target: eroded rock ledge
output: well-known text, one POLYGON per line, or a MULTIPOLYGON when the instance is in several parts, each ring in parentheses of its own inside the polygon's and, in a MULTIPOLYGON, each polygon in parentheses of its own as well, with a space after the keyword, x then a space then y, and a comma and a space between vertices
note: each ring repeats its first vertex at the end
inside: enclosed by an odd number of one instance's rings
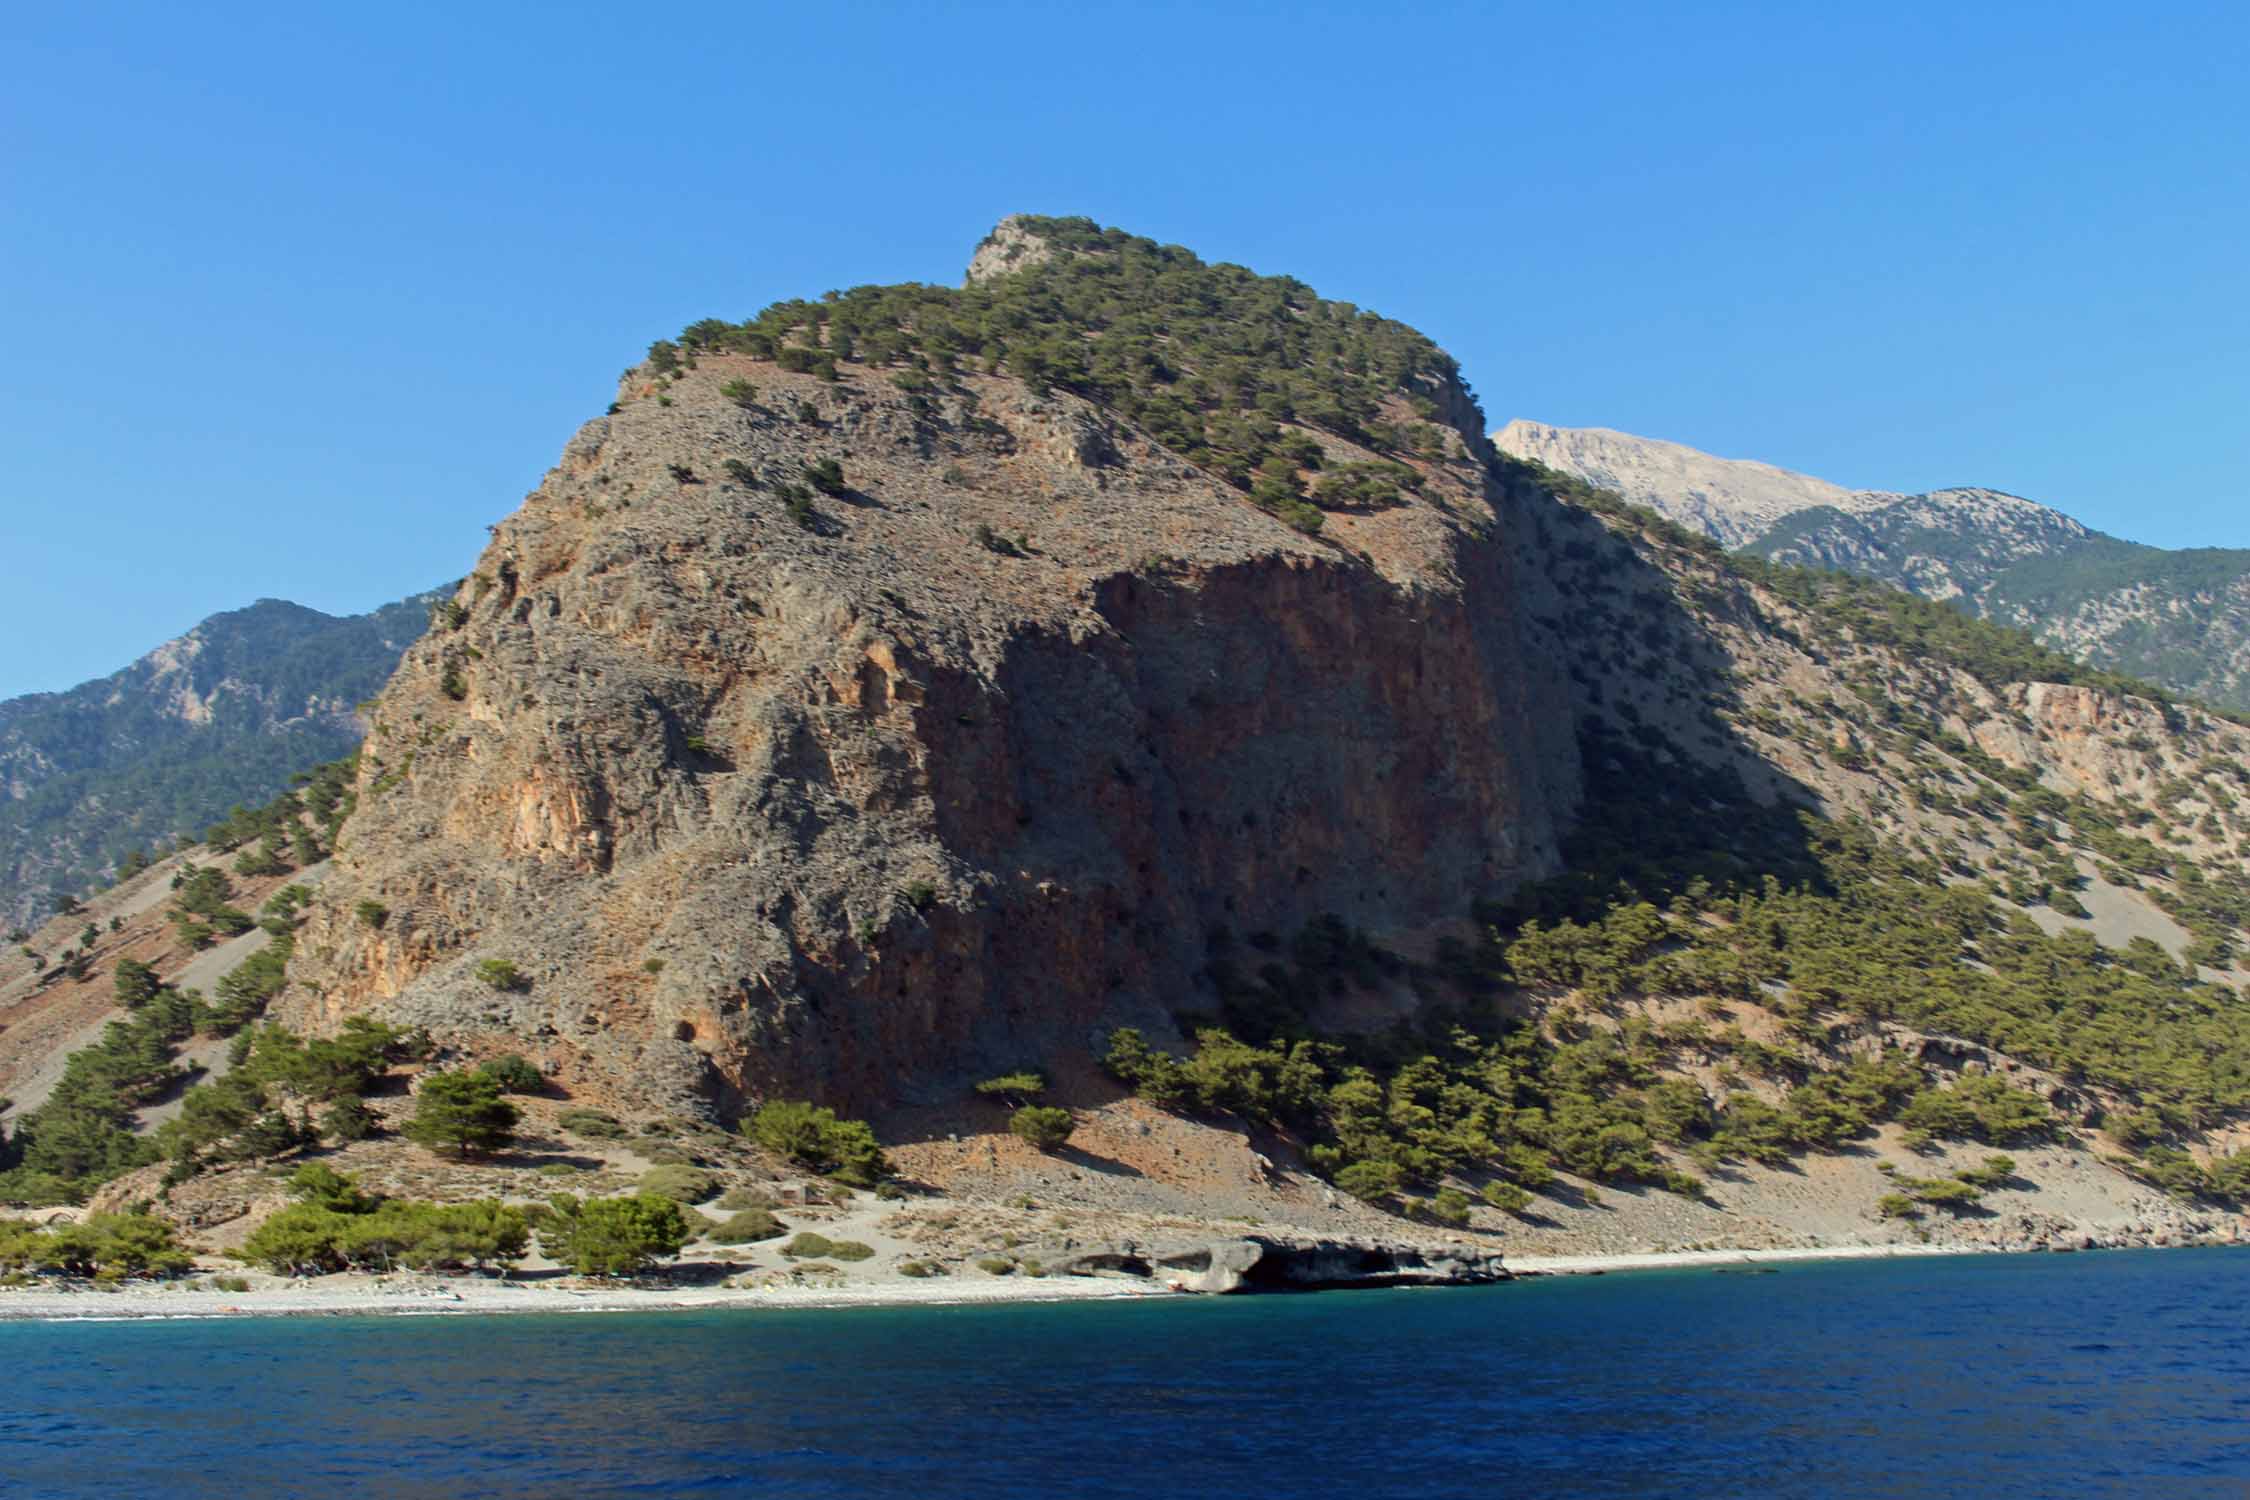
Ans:
POLYGON ((1042 1261, 1049 1274, 1157 1279, 1179 1290, 1213 1294, 1415 1285, 1469 1285, 1511 1280, 1498 1253, 1463 1247, 1457 1253, 1420 1246, 1348 1239, 1302 1239, 1258 1235, 1198 1242, 1144 1243, 1128 1240, 1096 1246, 1070 1248, 1042 1261))

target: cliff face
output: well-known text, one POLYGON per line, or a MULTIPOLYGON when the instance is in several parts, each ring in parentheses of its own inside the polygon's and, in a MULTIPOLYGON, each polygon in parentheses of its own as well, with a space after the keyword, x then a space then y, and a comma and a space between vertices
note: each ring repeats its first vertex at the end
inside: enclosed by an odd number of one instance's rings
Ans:
MULTIPOLYGON (((477 563, 455 618, 413 648, 375 709, 355 818, 300 943, 282 1019, 318 1027, 363 1010, 430 1026, 445 1044, 522 1048, 584 1090, 654 1107, 702 1102, 726 1112, 774 1091, 875 1108, 1138 1023, 1161 1035, 1195 1000, 1211 931, 1288 934, 1328 912, 1410 951, 1463 920, 1473 901, 1550 871, 1577 779, 1560 687, 1521 640, 1513 568, 1473 423, 1419 460, 1420 488, 1390 507, 1332 514, 1317 540, 1292 529, 1133 428, 1076 398, 978 374, 927 397, 859 364, 830 382, 747 357, 710 355, 669 377, 634 371, 613 415, 590 422, 477 563), (827 458, 844 483, 792 517, 785 487, 827 458), (526 986, 496 990, 475 974, 491 958, 520 965, 526 986)), ((1310 432, 1333 464, 1374 457, 1329 433, 1310 432)), ((1430 392, 1425 409, 1475 411, 1459 389, 1430 392)))

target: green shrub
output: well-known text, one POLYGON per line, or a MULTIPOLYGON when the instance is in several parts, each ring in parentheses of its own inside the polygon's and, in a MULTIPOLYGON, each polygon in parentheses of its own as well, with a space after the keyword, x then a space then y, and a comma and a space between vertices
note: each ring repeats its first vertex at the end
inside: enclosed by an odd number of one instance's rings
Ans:
POLYGON ((1141 1097, 1161 1108, 1169 1108, 1181 1102, 1186 1096, 1186 1083, 1178 1060, 1148 1047, 1138 1029, 1126 1027, 1111 1032, 1103 1065, 1106 1071, 1141 1097))
POLYGON ((1449 1186, 1438 1191, 1428 1203, 1427 1210, 1430 1216, 1438 1222, 1455 1226, 1466 1225, 1470 1216, 1470 1201, 1466 1194, 1458 1189, 1449 1186))
POLYGON ((687 1165, 664 1164, 653 1167, 641 1177, 637 1187, 643 1193, 653 1193, 684 1205, 699 1203, 711 1198, 718 1190, 718 1182, 711 1174, 687 1165))
POLYGON ((178 1243, 172 1226, 163 1220, 139 1213, 98 1213, 79 1223, 57 1223, 42 1227, 16 1220, 0 1220, 0 1269, 13 1274, 30 1271, 76 1277, 92 1277, 109 1284, 128 1277, 170 1277, 191 1269, 193 1257, 178 1243))
POLYGON ((738 1244, 758 1242, 776 1238, 787 1232, 784 1224, 765 1208, 746 1208, 734 1213, 707 1232, 706 1238, 721 1244, 738 1244))
POLYGON ((897 1269, 900 1275, 915 1278, 926 1278, 945 1274, 942 1266, 930 1261, 911 1260, 900 1263, 897 1269))
POLYGON ((802 1101, 778 1100, 764 1105, 743 1127, 754 1142, 806 1169, 858 1186, 871 1186, 888 1172, 888 1164, 870 1127, 860 1121, 839 1119, 832 1110, 802 1101))
POLYGON ((1486 1204, 1498 1210, 1514 1215, 1519 1214, 1533 1202, 1532 1194, 1515 1184, 1495 1179, 1487 1182, 1481 1190, 1480 1196, 1486 1204))
POLYGON ((1882 1195, 1878 1201, 1877 1208, 1880 1217, 1886 1219, 1914 1218, 1919 1216, 1919 1210, 1914 1199, 1902 1193, 1893 1192, 1882 1195))
POLYGON ((1014 1261, 995 1255, 981 1258, 975 1262, 978 1268, 991 1275, 1002 1276, 1013 1274, 1017 1268, 1014 1261))
POLYGON ((835 1252, 835 1244, 819 1233, 808 1231, 798 1232, 787 1244, 781 1247, 780 1254, 791 1259, 799 1259, 827 1257, 835 1252))
POLYGON ((819 522, 818 514, 813 505, 810 491, 803 486, 790 483, 781 483, 774 486, 774 493, 783 503, 786 514, 799 526, 808 530, 817 529, 819 522))
POLYGON ((1982 1197, 1982 1191, 1974 1185, 1956 1178, 1928 1179, 1901 1176, 1894 1179, 1899 1189, 1914 1202, 1954 1210, 1965 1208, 1976 1203, 1982 1197))
POLYGON ((1045 1090, 1046 1084, 1044 1077, 1035 1070, 1021 1070, 981 1081, 974 1085, 974 1091, 981 1096, 1001 1098, 1012 1104, 1022 1105, 1045 1090))
POLYGON ((723 383, 719 389, 720 395, 731 403, 744 408, 755 407, 758 392, 756 386, 745 380, 735 378, 723 383))
POLYGON ((1027 1104, 1013 1113, 1010 1120, 1010 1130, 1015 1136, 1042 1151, 1054 1151, 1067 1143, 1075 1128, 1075 1122, 1069 1109, 1027 1104))
POLYGON ((566 1193, 550 1201, 551 1216, 539 1232, 542 1252, 581 1275, 616 1277, 642 1274, 659 1258, 677 1254, 689 1237, 689 1223, 679 1204, 666 1197, 645 1193, 632 1196, 581 1201, 566 1193))
POLYGON ((489 1078, 505 1093, 531 1095, 543 1093, 547 1081, 540 1069, 519 1054, 511 1053, 483 1063, 476 1072, 489 1078))
POLYGON ((764 1192, 752 1188, 739 1186, 728 1189, 717 1201, 715 1206, 722 1211, 733 1213, 757 1209, 772 1209, 776 1200, 764 1192))
POLYGON ((339 1213, 363 1213, 372 1210, 376 1201, 360 1189, 355 1178, 338 1172, 323 1163, 307 1163, 297 1168, 286 1181, 287 1190, 293 1198, 315 1207, 339 1213))
POLYGON ((415 1095, 415 1110, 401 1133, 418 1144, 464 1157, 499 1150, 513 1141, 521 1112, 504 1098, 496 1081, 477 1073, 442 1072, 425 1075, 415 1095))
POLYGON ((1995 1154, 1986 1157, 1981 1166, 1960 1171, 1955 1174, 1958 1179, 1982 1190, 1993 1190, 2005 1187, 2013 1177, 2017 1164, 2010 1156, 1995 1154))
POLYGON ((626 1127, 612 1115, 593 1109, 579 1108, 563 1111, 558 1118, 559 1127, 569 1133, 587 1139, 613 1140, 625 1138, 629 1133, 626 1127))
POLYGON ((474 965, 475 978, 496 991, 508 992, 528 987, 528 978, 513 961, 505 959, 484 959, 474 965))
POLYGON ((832 458, 822 458, 804 465, 803 471, 806 482, 819 492, 830 497, 840 497, 851 493, 843 472, 837 461, 832 458))

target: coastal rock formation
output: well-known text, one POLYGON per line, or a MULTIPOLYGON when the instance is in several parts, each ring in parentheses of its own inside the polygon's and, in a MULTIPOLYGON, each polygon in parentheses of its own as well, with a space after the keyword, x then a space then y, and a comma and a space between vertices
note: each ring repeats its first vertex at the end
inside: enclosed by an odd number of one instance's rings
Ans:
POLYGON ((1067 1248, 1043 1261, 1048 1274, 1150 1277, 1182 1291, 1212 1294, 1389 1286, 1473 1285, 1510 1279, 1499 1253, 1464 1242, 1455 1253, 1402 1242, 1260 1235, 1187 1244, 1147 1245, 1128 1240, 1090 1248, 1067 1248))
MULTIPOLYGON (((447 627, 418 643, 374 708, 356 817, 300 944, 286 1020, 318 1028, 365 1010, 427 1027, 448 1047, 523 1046, 574 1087, 655 1107, 732 1109, 777 1091, 871 1109, 1131 1023, 1162 1035, 1196 992, 1212 931, 1292 933, 1325 913, 1411 952, 1462 924, 1473 904, 1551 870, 1577 781, 1564 698, 1551 665, 1523 646, 1507 520, 1496 512, 1479 418, 1428 449, 1396 503, 1334 512, 1317 538, 1291 527, 1107 409, 1010 378, 966 373, 936 394, 848 364, 833 381, 739 354, 704 354, 691 369, 637 369, 480 557, 447 627), (795 486, 834 463, 818 501, 795 486), (518 972, 495 986, 478 967, 497 960, 518 972)), ((1393 395, 1399 417, 1476 409, 1442 382, 1393 395)), ((1332 467, 1377 457, 1327 432, 1307 432, 1332 467)), ((997 241, 1036 263, 1039 247, 1005 226, 997 241)))

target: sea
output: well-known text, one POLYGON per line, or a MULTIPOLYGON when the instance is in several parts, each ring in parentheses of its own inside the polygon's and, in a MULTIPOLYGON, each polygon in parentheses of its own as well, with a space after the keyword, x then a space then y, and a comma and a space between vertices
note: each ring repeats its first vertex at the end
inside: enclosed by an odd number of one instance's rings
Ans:
POLYGON ((1763 1271, 1702 1269, 1521 1280, 1492 1287, 1014 1305, 607 1314, 0 1324, 0 1491, 11 1497, 460 1497, 752 1496, 1166 1500, 1170 1497, 1969 1496, 2250 1495, 2250 1248, 1794 1263, 1763 1271))

